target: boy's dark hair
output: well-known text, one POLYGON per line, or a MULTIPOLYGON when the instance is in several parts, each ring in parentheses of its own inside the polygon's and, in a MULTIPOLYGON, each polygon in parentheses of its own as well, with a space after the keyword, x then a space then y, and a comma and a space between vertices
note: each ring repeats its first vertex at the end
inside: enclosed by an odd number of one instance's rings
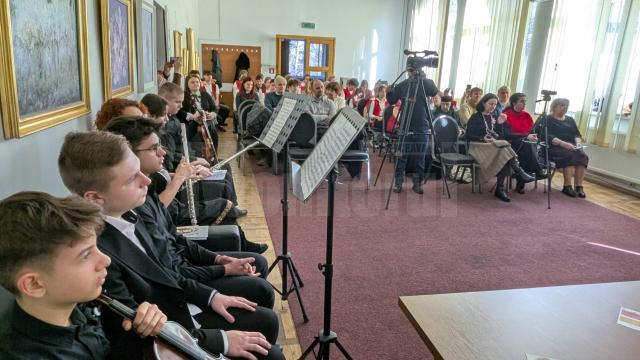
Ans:
POLYGON ((201 77, 200 74, 199 70, 192 70, 190 71, 189 71, 188 75, 194 75, 198 77, 199 78, 201 77))
POLYGON ((325 90, 329 90, 338 93, 340 92, 340 86, 337 82, 333 81, 331 81, 325 86, 325 90))
POLYGON ((498 100, 497 96, 495 94, 491 93, 487 93, 481 98, 476 106, 476 110, 481 113, 484 112, 485 108, 485 105, 489 100, 494 99, 498 100))
POLYGON ((259 80, 264 79, 264 75, 261 73, 260 73, 255 76, 255 80, 259 80))
POLYGON ((104 225, 99 206, 76 196, 58 198, 42 192, 19 192, 5 199, 0 202, 0 266, 0 284, 13 294, 20 296, 19 290, 16 285, 16 275, 25 265, 36 264, 49 272, 54 259, 59 248, 66 246, 73 246, 78 242, 92 235, 94 230, 97 236, 102 230, 104 225))
POLYGON ((352 86, 358 87, 359 85, 359 83, 357 79, 355 78, 351 78, 347 81, 347 85, 354 85, 352 86))
POLYGON ((166 107, 168 103, 165 99, 160 96, 156 95, 157 94, 148 93, 139 101, 146 107, 149 112, 150 116, 157 117, 166 115, 166 107))
POLYGON ((77 195, 84 196, 85 192, 91 190, 104 191, 116 175, 111 168, 123 160, 129 145, 126 139, 122 136, 102 131, 92 132, 73 132, 66 135, 58 159, 59 171, 63 182, 68 189, 77 195))
POLYGON ((165 82, 158 90, 158 95, 164 98, 170 97, 183 93, 183 92, 182 88, 178 85, 174 83, 170 82, 165 82))
POLYGON ((213 75, 211 71, 209 70, 204 70, 203 72, 203 76, 211 75, 211 76, 213 75))
POLYGON ((293 86, 298 87, 300 84, 299 80, 295 79, 296 78, 292 78, 287 81, 286 87, 288 90, 288 88, 293 86))
POLYGON ((158 133, 161 125, 152 120, 142 117, 131 117, 123 116, 111 120, 104 130, 112 133, 121 135, 125 137, 134 151, 139 145, 143 141, 149 136, 154 133, 158 133))

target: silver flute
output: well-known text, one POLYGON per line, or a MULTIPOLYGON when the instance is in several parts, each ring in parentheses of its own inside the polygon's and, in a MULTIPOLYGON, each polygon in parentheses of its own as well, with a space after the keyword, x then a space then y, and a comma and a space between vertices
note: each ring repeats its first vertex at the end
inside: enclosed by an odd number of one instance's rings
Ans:
MULTIPOLYGON (((189 176, 186 180, 187 195, 187 199, 190 221, 192 226, 198 226, 195 204, 193 185, 193 181, 189 176)), ((183 152, 183 158, 186 164, 190 164, 188 143, 186 127, 184 123, 181 123, 182 138, 183 152)))
POLYGON ((225 165, 229 163, 241 155, 245 152, 256 146, 260 144, 260 142, 259 141, 255 141, 230 157, 216 164, 211 167, 212 170, 219 170, 225 165))

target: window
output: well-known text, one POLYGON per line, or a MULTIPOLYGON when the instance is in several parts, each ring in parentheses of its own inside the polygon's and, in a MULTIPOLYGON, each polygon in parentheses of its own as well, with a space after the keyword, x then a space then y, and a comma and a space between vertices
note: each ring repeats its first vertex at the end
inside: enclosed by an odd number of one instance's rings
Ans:
POLYGON ((334 74, 334 62, 335 38, 314 37, 302 36, 276 35, 276 72, 283 76, 288 74, 299 79, 304 79, 307 75, 314 79, 326 80, 329 76, 334 74))

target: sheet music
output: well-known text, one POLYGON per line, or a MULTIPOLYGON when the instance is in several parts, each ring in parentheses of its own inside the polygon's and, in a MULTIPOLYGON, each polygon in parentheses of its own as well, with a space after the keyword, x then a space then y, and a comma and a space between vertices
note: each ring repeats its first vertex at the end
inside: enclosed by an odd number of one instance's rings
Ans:
POLYGON ((283 97, 281 107, 279 112, 276 118, 270 128, 268 132, 265 136, 261 141, 266 147, 272 148, 279 135, 287 121, 287 120, 294 109, 297 101, 294 99, 283 97))
POLYGON ((332 168, 364 126, 366 122, 366 120, 350 109, 343 108, 319 142, 315 147, 313 151, 303 164, 301 168, 301 185, 302 195, 305 201, 309 197, 332 168))

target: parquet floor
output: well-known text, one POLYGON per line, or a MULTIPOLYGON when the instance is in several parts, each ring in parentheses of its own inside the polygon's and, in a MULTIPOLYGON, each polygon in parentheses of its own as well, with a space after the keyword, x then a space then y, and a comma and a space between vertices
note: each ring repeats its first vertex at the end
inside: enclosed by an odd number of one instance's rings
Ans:
MULTIPOLYGON (((255 242, 267 243, 270 247, 265 254, 270 264, 274 261, 276 254, 272 243, 255 179, 249 166, 244 176, 238 166, 237 162, 233 160, 232 165, 236 190, 240 207, 248 209, 249 214, 239 221, 249 239, 255 242)), ((593 183, 585 182, 584 187, 587 194, 587 200, 593 202, 618 213, 640 219, 640 198, 593 183)), ((277 293, 274 309, 280 316, 281 325, 278 343, 283 346, 284 353, 287 359, 296 359, 300 357, 301 351, 296 331, 291 315, 288 301, 282 301, 277 293)), ((231 118, 228 122, 227 131, 220 134, 220 156, 225 159, 236 151, 235 136, 232 132, 231 118)), ((269 276, 268 280, 278 288, 281 288, 281 276, 277 267, 269 276)), ((554 178, 553 183, 554 188, 558 189, 562 187, 562 174, 558 173, 554 178)))

